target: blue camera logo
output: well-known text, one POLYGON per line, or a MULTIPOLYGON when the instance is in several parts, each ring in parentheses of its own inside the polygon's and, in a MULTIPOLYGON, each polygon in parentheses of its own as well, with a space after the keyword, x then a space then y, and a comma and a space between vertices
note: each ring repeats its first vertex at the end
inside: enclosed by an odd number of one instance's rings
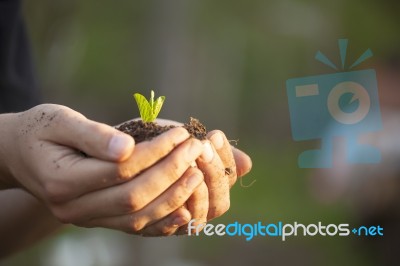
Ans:
MULTIPOLYGON (((378 163, 381 159, 380 151, 374 147, 358 143, 357 138, 362 134, 380 130, 382 126, 379 104, 378 90, 375 69, 354 71, 292 79, 287 80, 286 86, 288 98, 292 132, 293 139, 299 141, 321 139, 321 148, 316 150, 307 150, 300 154, 298 160, 299 168, 327 168, 332 167, 333 155, 333 137, 342 137, 346 138, 346 161, 351 164, 358 163, 378 163)), ((347 46, 347 40, 341 39, 339 45, 342 62, 342 68, 344 68, 347 46)), ((319 51, 315 58, 337 70, 336 66, 319 51)), ((372 52, 368 49, 350 68, 350 69, 372 56, 372 52)))

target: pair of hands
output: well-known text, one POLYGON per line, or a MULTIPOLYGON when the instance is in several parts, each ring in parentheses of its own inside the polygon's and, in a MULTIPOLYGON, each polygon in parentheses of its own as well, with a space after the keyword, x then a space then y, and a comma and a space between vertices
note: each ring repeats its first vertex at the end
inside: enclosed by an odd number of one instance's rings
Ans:
POLYGON ((152 236, 184 233, 186 224, 192 219, 196 219, 197 223, 202 223, 221 215, 229 209, 229 189, 236 182, 236 177, 246 174, 251 169, 251 160, 247 155, 231 146, 221 131, 212 131, 203 143, 190 137, 187 131, 180 127, 172 129, 150 141, 143 142, 136 145, 131 137, 109 126, 89 120, 80 114, 64 106, 46 104, 38 106, 22 113, 3 115, 3 126, 0 135, 4 136, 0 142, 0 158, 4 158, 0 164, 0 176, 3 176, 3 186, 14 187, 22 187, 46 204, 54 216, 63 223, 70 223, 85 227, 102 227, 115 229, 131 233, 152 236), (198 167, 192 167, 194 161, 198 167))

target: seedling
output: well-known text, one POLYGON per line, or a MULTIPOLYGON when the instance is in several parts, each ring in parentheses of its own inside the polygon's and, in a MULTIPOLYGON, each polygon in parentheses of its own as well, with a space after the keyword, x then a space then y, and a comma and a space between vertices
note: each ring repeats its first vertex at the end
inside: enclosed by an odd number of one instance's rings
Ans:
POLYGON ((149 122, 153 122, 157 117, 160 111, 165 100, 165 96, 162 96, 158 97, 154 102, 154 92, 155 91, 151 90, 151 94, 149 102, 142 94, 136 93, 133 95, 135 99, 138 106, 138 107, 142 121, 146 123, 149 122))

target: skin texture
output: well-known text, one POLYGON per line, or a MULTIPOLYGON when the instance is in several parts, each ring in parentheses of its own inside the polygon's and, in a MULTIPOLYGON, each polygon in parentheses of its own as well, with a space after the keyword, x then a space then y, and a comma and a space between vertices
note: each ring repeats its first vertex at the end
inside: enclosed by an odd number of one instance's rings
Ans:
MULTIPOLYGON (((208 133, 206 141, 203 141, 205 148, 202 155, 196 160, 197 165, 204 175, 204 181, 195 191, 186 203, 189 211, 192 215, 192 219, 196 219, 193 225, 201 224, 218 217, 225 213, 230 208, 230 189, 235 183, 238 177, 244 176, 251 170, 252 164, 250 157, 242 151, 231 146, 228 140, 223 132, 219 130, 213 130, 208 133), (211 152, 207 153, 210 148, 211 152)), ((184 124, 173 121, 162 119, 157 119, 157 123, 161 125, 171 125, 180 126, 184 124)), ((180 234, 186 234, 187 230, 186 226, 182 226, 178 232, 180 234)), ((174 232, 168 232, 171 234, 174 232)))
MULTIPOLYGON (((235 181, 237 175, 245 175, 251 168, 251 160, 247 155, 237 149, 231 148, 223 133, 219 131, 210 132, 208 144, 202 143, 198 140, 190 138, 188 132, 182 128, 172 129, 152 140, 135 145, 133 138, 107 125, 88 120, 82 115, 64 106, 47 104, 38 106, 22 113, 0 115, 0 166, 0 189, 8 189, 6 199, 10 199, 21 211, 15 208, 11 216, 0 215, 0 232, 3 240, 18 238, 22 240, 26 237, 18 234, 19 226, 13 220, 22 220, 28 216, 38 223, 28 223, 27 228, 39 225, 41 220, 52 224, 48 231, 53 231, 57 224, 73 224, 84 227, 103 227, 146 236, 156 236, 186 233, 185 226, 192 218, 204 222, 219 216, 229 209, 229 188, 235 181), (224 169, 228 167, 235 168, 232 173, 226 176, 224 169), (223 146, 215 141, 216 135, 222 138, 223 146), (32 210, 37 210, 37 216, 32 217, 32 210), (193 162, 197 162, 198 167, 192 167, 193 162), (27 213, 27 206, 31 207, 27 213)), ((23 246, 9 245, 6 249, 0 245, 0 250, 7 254, 23 246)), ((25 243, 31 243, 45 235, 45 229, 41 233, 29 238, 25 243)))

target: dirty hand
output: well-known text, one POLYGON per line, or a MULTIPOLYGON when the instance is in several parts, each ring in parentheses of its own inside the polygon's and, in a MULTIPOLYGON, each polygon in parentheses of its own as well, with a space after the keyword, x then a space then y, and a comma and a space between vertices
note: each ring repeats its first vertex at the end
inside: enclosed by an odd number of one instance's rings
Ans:
POLYGON ((129 136, 109 126, 89 120, 80 114, 64 106, 44 104, 21 113, 0 115, 1 124, 0 131, 0 189, 5 188, 20 187, 28 191, 43 202, 60 221, 86 227, 105 227, 142 235, 158 235, 171 234, 191 219, 190 213, 185 208, 180 208, 203 182, 203 175, 201 171, 189 166, 203 153, 203 146, 200 141, 189 138, 188 132, 182 128, 172 129, 152 140, 135 145, 134 140, 129 136))
MULTIPOLYGON (((187 207, 193 217, 191 218, 197 220, 192 224, 195 226, 202 224, 223 214, 230 208, 230 188, 235 184, 237 177, 241 177, 245 175, 251 170, 252 162, 249 156, 240 150, 230 145, 224 133, 219 130, 213 130, 207 134, 207 140, 203 141, 204 149, 203 153, 196 161, 198 167, 204 175, 204 179, 187 202, 187 207)), ((174 125, 179 126, 183 124, 173 121, 161 119, 157 119, 157 122, 162 125, 174 125)), ((178 233, 186 233, 186 226, 182 226, 178 233)))

